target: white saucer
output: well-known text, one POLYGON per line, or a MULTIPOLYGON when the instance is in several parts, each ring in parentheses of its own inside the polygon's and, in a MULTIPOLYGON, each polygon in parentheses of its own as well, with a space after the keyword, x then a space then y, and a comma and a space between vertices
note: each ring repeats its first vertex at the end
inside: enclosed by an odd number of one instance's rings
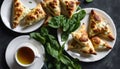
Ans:
MULTIPOLYGON (((4 0, 1 7, 1 13, 0 11, 1 17, 1 18, 5 26, 11 30, 19 33, 28 33, 36 30, 41 27, 44 21, 44 19, 33 25, 26 28, 23 28, 23 27, 19 25, 14 29, 11 28, 11 18, 12 10, 12 6, 13 0, 4 0)), ((36 7, 37 3, 39 3, 38 0, 21 0, 21 1, 25 7, 32 9, 32 8, 36 7), (36 1, 37 1, 37 2, 36 3, 36 1)), ((40 1, 41 0, 39 0, 39 1, 40 1)))
POLYGON ((44 57, 45 53, 44 48, 42 45, 43 44, 41 44, 35 40, 31 38, 27 35, 25 35, 17 37, 10 42, 6 50, 6 51, 5 55, 6 61, 10 69, 39 69, 37 68, 41 69, 43 67, 44 63, 44 57), (35 63, 29 67, 24 68, 19 65, 18 64, 15 60, 15 54, 16 50, 21 46, 19 45, 23 43, 31 43, 37 47, 39 55, 40 53, 42 57, 41 58, 37 58, 35 63))
MULTIPOLYGON (((86 56, 82 54, 79 54, 75 52, 69 51, 67 50, 68 46, 68 41, 72 39, 72 36, 71 33, 65 45, 65 50, 71 57, 79 59, 79 61, 86 62, 94 62, 100 60, 109 54, 112 49, 108 51, 102 51, 98 52, 97 50, 97 55, 94 55, 86 56)), ((116 32, 116 28, 113 21, 109 15, 103 11, 99 9, 95 8, 85 8, 84 10, 86 11, 86 15, 85 18, 80 22, 83 23, 87 26, 88 26, 89 16, 90 13, 92 9, 94 10, 103 16, 107 21, 112 31, 113 35, 115 38, 115 40, 113 41, 105 41, 108 42, 113 48, 116 41, 116 35, 117 37, 116 32)), ((58 33, 58 40, 61 45, 61 47, 64 42, 61 41, 61 33, 62 33, 59 28, 58 33)))

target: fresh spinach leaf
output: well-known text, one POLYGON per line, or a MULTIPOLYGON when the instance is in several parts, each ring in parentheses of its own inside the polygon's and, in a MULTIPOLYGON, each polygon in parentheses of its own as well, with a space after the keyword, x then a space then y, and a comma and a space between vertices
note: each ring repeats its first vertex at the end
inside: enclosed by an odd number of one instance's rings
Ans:
POLYGON ((67 19, 69 20, 69 29, 68 27, 67 31, 63 31, 63 34, 61 36, 62 41, 66 41, 68 38, 69 34, 77 29, 80 25, 80 21, 84 18, 86 14, 85 10, 82 10, 73 15, 71 19, 67 19))
POLYGON ((72 25, 70 29, 67 31, 70 33, 74 31, 80 26, 80 22, 77 23, 72 25))
POLYGON ((52 69, 53 68, 53 64, 49 62, 47 66, 48 66, 48 69, 52 69))
POLYGON ((35 39, 35 40, 39 41, 43 44, 45 44, 46 40, 45 38, 40 35, 40 33, 34 33, 34 32, 30 34, 30 37, 35 39))
POLYGON ((68 30, 69 28, 69 20, 66 19, 62 21, 65 21, 61 23, 63 23, 62 26, 64 32, 68 30))
POLYGON ((72 64, 71 63, 70 57, 69 59, 67 56, 66 56, 62 54, 61 53, 60 60, 60 61, 66 65, 72 64))
POLYGON ((52 40, 53 40, 57 39, 55 37, 51 35, 47 35, 49 41, 52 42, 52 40))
POLYGON ((60 47, 54 36, 50 35, 48 35, 48 41, 52 44, 50 45, 54 45, 52 46, 57 50, 61 49, 60 48, 60 47))
POLYGON ((93 2, 93 0, 86 0, 86 2, 91 3, 89 2, 93 2))
POLYGON ((48 32, 47 28, 43 27, 40 29, 40 34, 43 36, 48 35, 48 32))
POLYGON ((56 64, 55 62, 56 69, 61 69, 61 62, 57 62, 56 64))
POLYGON ((64 50, 65 44, 67 42, 64 42, 60 49, 59 53, 61 54, 62 53, 66 50, 64 50))
POLYGON ((68 66, 68 69, 74 69, 70 66, 68 66))
POLYGON ((80 8, 82 7, 78 6, 76 11, 78 11, 82 9, 80 8))
POLYGON ((74 24, 72 25, 71 26, 68 31, 68 33, 69 33, 73 32, 76 25, 74 24))
POLYGON ((76 19, 78 19, 75 21, 80 21, 84 18, 86 14, 85 10, 81 10, 79 11, 73 15, 71 20, 76 19))
POLYGON ((38 39, 36 35, 34 35, 38 32, 33 32, 31 33, 30 34, 30 38, 34 38, 36 41, 38 39))
POLYGON ((57 16, 52 18, 51 19, 48 23, 49 26, 53 28, 59 28, 61 24, 62 18, 63 20, 62 16, 61 14, 61 16, 57 16))
POLYGON ((61 39, 62 41, 66 41, 68 39, 69 33, 67 32, 63 32, 61 35, 61 39))
POLYGON ((47 51, 50 55, 58 60, 60 59, 58 57, 59 53, 56 49, 55 49, 52 47, 51 47, 50 43, 45 44, 48 45, 46 47, 47 51))

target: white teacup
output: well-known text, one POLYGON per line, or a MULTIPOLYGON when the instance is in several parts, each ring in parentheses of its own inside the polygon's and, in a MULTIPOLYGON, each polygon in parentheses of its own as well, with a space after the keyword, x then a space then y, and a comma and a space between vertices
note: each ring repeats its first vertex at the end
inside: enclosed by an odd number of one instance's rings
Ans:
POLYGON ((15 54, 15 59, 18 64, 23 67, 27 67, 32 65, 33 64, 34 64, 36 58, 40 58, 42 56, 38 54, 38 50, 37 49, 33 44, 29 43, 24 43, 22 44, 21 45, 17 50, 15 54))

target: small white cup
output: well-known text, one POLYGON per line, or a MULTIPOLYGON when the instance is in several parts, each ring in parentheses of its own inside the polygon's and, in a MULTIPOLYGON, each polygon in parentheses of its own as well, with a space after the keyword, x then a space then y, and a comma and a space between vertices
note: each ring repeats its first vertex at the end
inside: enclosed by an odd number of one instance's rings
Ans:
POLYGON ((20 45, 20 46, 17 50, 15 54, 15 59, 18 64, 23 67, 27 67, 30 66, 35 63, 36 58, 40 58, 41 56, 42 55, 38 54, 38 50, 37 49, 33 44, 29 43, 24 43, 20 45), (26 63, 26 60, 30 61, 28 62, 30 63, 26 63), (28 58, 32 57, 31 58, 31 59, 28 58), (24 60, 25 63, 23 63, 24 60), (21 57, 22 57, 22 58, 21 59, 21 57))

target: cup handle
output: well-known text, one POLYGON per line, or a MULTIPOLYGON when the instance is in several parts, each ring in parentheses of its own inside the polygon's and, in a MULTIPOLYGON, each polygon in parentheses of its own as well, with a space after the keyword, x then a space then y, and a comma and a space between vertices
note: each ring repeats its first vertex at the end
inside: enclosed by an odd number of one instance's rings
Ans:
POLYGON ((36 55, 35 58, 41 58, 41 55, 36 55))

